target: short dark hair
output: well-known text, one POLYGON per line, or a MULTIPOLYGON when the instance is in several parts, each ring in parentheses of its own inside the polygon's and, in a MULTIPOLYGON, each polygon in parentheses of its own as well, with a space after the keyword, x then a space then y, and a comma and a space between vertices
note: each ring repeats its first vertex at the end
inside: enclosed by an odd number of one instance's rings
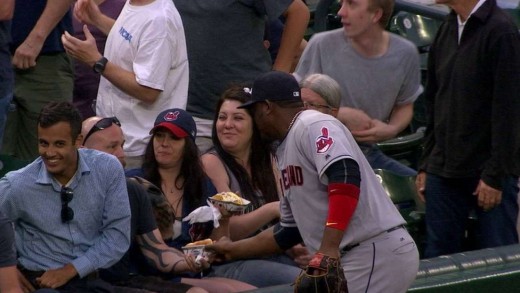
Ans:
POLYGON ((80 114, 76 107, 69 102, 50 102, 43 107, 40 112, 38 120, 38 126, 43 128, 47 128, 52 126, 60 122, 66 122, 70 124, 72 140, 76 140, 81 132, 82 123, 82 119, 80 114))

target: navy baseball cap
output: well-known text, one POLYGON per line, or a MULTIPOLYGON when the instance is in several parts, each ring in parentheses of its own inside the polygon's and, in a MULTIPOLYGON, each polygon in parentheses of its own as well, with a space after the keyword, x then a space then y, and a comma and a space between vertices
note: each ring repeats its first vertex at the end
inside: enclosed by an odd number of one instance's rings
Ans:
POLYGON ((196 132, 196 125, 191 115, 184 110, 177 108, 169 109, 162 112, 158 115, 155 121, 154 126, 149 133, 151 134, 158 128, 162 127, 167 129, 174 134, 177 138, 184 138, 189 136, 193 140, 195 140, 196 132))
POLYGON ((254 80, 251 92, 251 100, 238 107, 239 108, 247 108, 258 102, 269 100, 270 101, 301 101, 301 94, 300 87, 294 76, 291 74, 279 71, 271 71, 261 75, 254 80))

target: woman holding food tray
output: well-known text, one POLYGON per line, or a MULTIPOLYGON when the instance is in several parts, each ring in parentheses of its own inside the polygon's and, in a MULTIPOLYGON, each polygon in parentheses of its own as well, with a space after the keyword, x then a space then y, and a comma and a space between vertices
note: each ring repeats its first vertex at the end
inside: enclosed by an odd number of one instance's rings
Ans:
MULTIPOLYGON (((269 146, 262 142, 249 110, 236 108, 250 99, 249 88, 242 86, 232 86, 223 93, 217 104, 216 114, 213 123, 213 141, 214 147, 201 157, 205 171, 218 192, 231 191, 237 193, 245 199, 251 202, 243 215, 236 215, 230 218, 229 227, 231 240, 239 240, 255 234, 279 219, 279 190, 272 162, 272 157, 269 146)), ((306 249, 301 246, 292 250, 293 256, 282 255, 269 259, 242 260, 220 265, 214 265, 209 275, 236 279, 260 287, 270 286, 293 282, 300 272, 298 265, 293 259, 297 258, 299 264, 304 265, 307 253, 306 249), (268 271, 273 273, 264 274, 268 271)))
MULTIPOLYGON (((147 146, 142 169, 127 170, 126 176, 139 176, 146 179, 161 189, 170 205, 174 215, 173 232, 162 235, 167 244, 180 250, 189 243, 209 238, 216 239, 229 234, 228 227, 229 217, 223 217, 219 222, 219 228, 214 228, 213 221, 192 224, 181 220, 198 208, 207 205, 207 199, 217 192, 205 174, 201 165, 197 148, 194 141, 196 132, 195 123, 191 115, 181 109, 168 109, 159 114, 150 133, 152 136, 147 146)), ((200 280, 191 278, 200 278, 201 275, 190 274, 182 277, 181 282, 201 287, 211 292, 238 292, 255 288, 247 284, 233 280, 221 278, 204 278, 200 280)))

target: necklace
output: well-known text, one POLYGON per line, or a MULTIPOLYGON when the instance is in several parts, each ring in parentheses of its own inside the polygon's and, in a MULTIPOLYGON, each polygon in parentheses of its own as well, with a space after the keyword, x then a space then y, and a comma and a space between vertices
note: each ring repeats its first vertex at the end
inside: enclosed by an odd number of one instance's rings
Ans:
POLYGON ((288 134, 292 127, 298 117, 302 112, 304 110, 300 110, 300 111, 296 113, 289 124, 289 125, 285 134, 281 140, 279 141, 280 143, 285 140, 285 138, 288 134))
POLYGON ((165 194, 167 200, 171 207, 172 207, 174 215, 176 219, 181 218, 182 214, 182 210, 179 208, 183 199, 183 197, 182 190, 178 190, 173 186, 170 189, 166 187, 168 186, 164 183, 160 184, 162 185, 163 192, 169 190, 169 193, 165 194), (180 196, 176 198, 175 194, 178 191, 182 194, 180 196))
POLYGON ((304 110, 299 110, 301 111, 297 112, 291 121, 287 129, 287 133, 289 132, 292 127, 294 123, 298 117, 302 112, 304 110))

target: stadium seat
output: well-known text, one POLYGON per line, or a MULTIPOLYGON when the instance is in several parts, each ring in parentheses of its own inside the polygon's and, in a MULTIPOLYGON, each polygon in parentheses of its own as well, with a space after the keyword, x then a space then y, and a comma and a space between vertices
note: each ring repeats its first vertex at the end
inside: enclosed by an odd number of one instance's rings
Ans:
POLYGON ((420 129, 419 131, 409 134, 399 136, 395 138, 378 143, 377 145, 382 152, 387 155, 409 167, 413 169, 417 169, 418 167, 419 159, 422 152, 422 146, 424 135, 423 129, 420 129))
POLYGON ((417 244, 420 255, 422 256, 425 239, 424 204, 419 198, 415 186, 415 176, 401 176, 393 173, 387 170, 375 169, 374 171, 376 174, 388 195, 407 223, 406 228, 417 244))

